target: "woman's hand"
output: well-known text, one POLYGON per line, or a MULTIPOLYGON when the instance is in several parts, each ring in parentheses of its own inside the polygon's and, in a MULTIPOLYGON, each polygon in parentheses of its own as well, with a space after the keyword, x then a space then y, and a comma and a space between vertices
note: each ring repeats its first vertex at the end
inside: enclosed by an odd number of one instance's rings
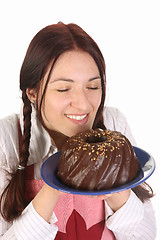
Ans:
POLYGON ((119 209, 126 203, 130 196, 130 189, 127 190, 115 193, 103 195, 95 196, 96 197, 101 200, 105 200, 109 206, 112 210, 114 212, 115 212, 119 209))
POLYGON ((123 206, 128 200, 130 196, 130 189, 127 190, 111 194, 100 196, 99 195, 100 199, 101 199, 105 200, 111 209, 115 212, 123 206))
POLYGON ((46 184, 44 184, 44 185, 40 191, 38 193, 33 200, 33 205, 38 214, 46 221, 49 222, 51 217, 53 213, 53 211, 58 200, 58 199, 63 193, 53 188, 46 184))

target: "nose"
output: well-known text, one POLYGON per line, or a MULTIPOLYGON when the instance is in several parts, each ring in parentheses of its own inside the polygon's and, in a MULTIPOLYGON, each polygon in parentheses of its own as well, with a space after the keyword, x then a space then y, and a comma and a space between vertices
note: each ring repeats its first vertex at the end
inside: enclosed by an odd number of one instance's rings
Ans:
POLYGON ((88 96, 86 91, 82 89, 79 89, 73 93, 71 102, 71 106, 75 108, 79 111, 83 113, 87 113, 88 112, 90 108, 90 104, 88 96))

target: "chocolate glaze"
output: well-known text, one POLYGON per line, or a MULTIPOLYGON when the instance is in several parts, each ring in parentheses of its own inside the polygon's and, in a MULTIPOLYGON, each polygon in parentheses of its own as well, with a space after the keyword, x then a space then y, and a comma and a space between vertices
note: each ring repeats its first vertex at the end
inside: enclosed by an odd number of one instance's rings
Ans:
POLYGON ((119 132, 107 130, 101 130, 99 129, 93 130, 92 129, 76 135, 68 139, 64 145, 62 149, 62 153, 58 163, 58 170, 57 175, 60 180, 66 185, 70 186, 77 189, 86 190, 99 190, 108 189, 120 186, 125 184, 133 180, 137 175, 139 171, 139 164, 138 160, 135 155, 133 148, 131 144, 127 138, 119 132))

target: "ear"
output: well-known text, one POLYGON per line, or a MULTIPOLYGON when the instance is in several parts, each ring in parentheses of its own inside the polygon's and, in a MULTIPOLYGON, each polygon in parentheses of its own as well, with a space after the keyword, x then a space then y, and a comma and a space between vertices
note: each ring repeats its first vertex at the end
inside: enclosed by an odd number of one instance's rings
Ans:
POLYGON ((30 102, 34 103, 37 99, 37 93, 35 89, 31 89, 27 88, 26 91, 27 96, 30 101, 30 102))

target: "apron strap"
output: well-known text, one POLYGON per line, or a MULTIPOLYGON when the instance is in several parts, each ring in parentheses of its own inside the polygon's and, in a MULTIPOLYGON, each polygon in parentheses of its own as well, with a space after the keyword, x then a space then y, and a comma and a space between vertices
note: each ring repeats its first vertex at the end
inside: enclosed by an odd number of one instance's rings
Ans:
POLYGON ((18 119, 18 135, 19 149, 19 153, 20 153, 22 146, 22 134, 20 124, 20 119, 18 119))

